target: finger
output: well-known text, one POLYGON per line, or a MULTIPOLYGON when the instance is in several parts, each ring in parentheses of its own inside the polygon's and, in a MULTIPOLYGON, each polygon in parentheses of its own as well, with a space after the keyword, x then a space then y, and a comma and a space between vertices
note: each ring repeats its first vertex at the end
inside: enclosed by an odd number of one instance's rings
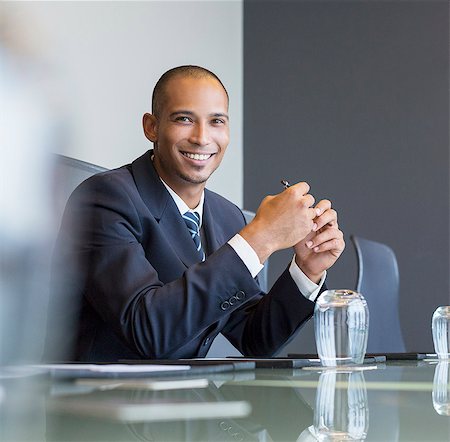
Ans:
POLYGON ((335 238, 323 243, 320 245, 313 248, 314 253, 322 253, 320 252, 330 251, 340 255, 345 248, 345 241, 342 239, 340 239, 335 238))
POLYGON ((327 209, 323 214, 319 216, 315 219, 315 223, 317 224, 317 230, 318 230, 327 225, 337 228, 338 227, 337 220, 337 212, 333 209, 327 209))
POLYGON ((307 247, 314 250, 316 247, 320 247, 324 243, 334 240, 334 239, 341 240, 343 239, 343 233, 338 229, 330 228, 318 234, 313 238, 309 240, 306 244, 307 247))
MULTIPOLYGON (((314 205, 315 200, 313 196, 309 194, 307 194, 300 199, 300 204, 301 206, 306 208, 310 207, 314 205)), ((316 211, 314 208, 314 216, 316 216, 316 211)))
POLYGON ((331 209, 332 205, 330 200, 325 199, 320 201, 319 201, 315 207, 317 210, 318 208, 318 216, 325 212, 326 210, 331 209))
POLYGON ((293 193, 300 197, 307 194, 309 192, 310 188, 309 184, 305 182, 300 182, 291 186, 287 189, 284 191, 293 193))

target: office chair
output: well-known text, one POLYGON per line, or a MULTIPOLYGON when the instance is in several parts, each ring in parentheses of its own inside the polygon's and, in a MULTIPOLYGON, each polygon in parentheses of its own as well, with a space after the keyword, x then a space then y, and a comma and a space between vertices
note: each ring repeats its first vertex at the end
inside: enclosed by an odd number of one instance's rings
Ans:
POLYGON ((368 304, 370 319, 367 352, 372 353, 405 352, 405 347, 400 326, 399 313, 399 272, 396 257, 392 249, 384 244, 352 235, 350 238, 355 248, 358 262, 358 274, 356 286, 356 291, 362 293, 368 304))
MULTIPOLYGON (((93 175, 108 170, 108 169, 94 164, 55 153, 55 182, 58 184, 57 189, 57 205, 59 213, 57 215, 60 219, 65 205, 70 195, 77 186, 83 181, 93 175)), ((229 342, 222 334, 219 334, 214 341, 208 353, 207 357, 241 356, 241 353, 233 346, 229 342)), ((268 287, 268 266, 267 262, 263 269, 258 276, 259 283, 263 291, 267 291, 268 287)), ((247 223, 251 221, 255 215, 252 211, 242 210, 247 223)))
POLYGON ((55 215, 59 221, 62 216, 63 211, 67 201, 74 189, 86 179, 95 174, 109 170, 106 168, 95 165, 84 161, 58 154, 54 154, 53 163, 55 190, 56 208, 57 212, 55 215))

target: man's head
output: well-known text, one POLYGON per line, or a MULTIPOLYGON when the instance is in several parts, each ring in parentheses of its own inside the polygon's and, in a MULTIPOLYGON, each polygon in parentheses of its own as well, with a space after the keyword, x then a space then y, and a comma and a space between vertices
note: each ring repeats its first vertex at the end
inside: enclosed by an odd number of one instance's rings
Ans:
POLYGON ((152 96, 152 114, 157 117, 159 117, 162 108, 166 97, 166 87, 170 80, 178 76, 181 77, 187 77, 200 79, 201 78, 208 78, 216 80, 222 87, 227 97, 227 101, 229 98, 228 93, 225 87, 219 78, 214 73, 203 67, 192 65, 185 65, 173 68, 165 72, 159 79, 154 88, 152 96))
POLYGON ((185 192, 193 192, 203 189, 206 181, 220 164, 229 141, 228 108, 228 95, 223 85, 216 75, 206 69, 195 66, 184 66, 167 71, 158 82, 154 90, 152 102, 153 114, 145 114, 143 118, 144 131, 147 138, 154 143, 154 164, 158 173, 165 182, 181 196, 185 192))

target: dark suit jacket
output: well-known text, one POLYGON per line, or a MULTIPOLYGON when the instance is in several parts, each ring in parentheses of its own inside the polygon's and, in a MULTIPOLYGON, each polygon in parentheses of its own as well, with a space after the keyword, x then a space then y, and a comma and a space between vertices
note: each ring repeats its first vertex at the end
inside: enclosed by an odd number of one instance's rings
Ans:
POLYGON ((268 293, 264 294, 239 257, 227 243, 246 223, 239 208, 214 192, 205 190, 203 225, 210 254, 204 262, 198 263, 194 244, 173 200, 160 180, 153 166, 149 151, 129 165, 93 176, 80 185, 73 193, 67 205, 58 241, 57 265, 63 265, 58 291, 66 295, 62 310, 76 316, 73 328, 75 335, 75 349, 68 359, 87 361, 113 361, 123 358, 188 358, 205 356, 215 336, 221 332, 246 356, 269 356, 278 351, 313 313, 314 304, 302 295, 286 269, 268 293), (76 309, 77 299, 81 299, 80 309, 76 309))

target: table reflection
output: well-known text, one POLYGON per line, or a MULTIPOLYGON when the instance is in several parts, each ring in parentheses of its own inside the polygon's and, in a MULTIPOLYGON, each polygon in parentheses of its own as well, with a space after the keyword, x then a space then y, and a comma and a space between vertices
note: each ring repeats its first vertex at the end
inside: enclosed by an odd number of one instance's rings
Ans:
MULTIPOLYGON (((249 385, 240 385, 237 379, 230 383, 212 380, 206 388, 165 391, 149 391, 138 389, 129 391, 116 389, 106 390, 85 391, 81 394, 73 393, 65 393, 56 397, 58 403, 76 401, 83 404, 84 410, 91 404, 107 403, 111 404, 190 403, 201 403, 220 404, 244 401, 251 405, 251 413, 247 416, 212 417, 200 414, 189 419, 182 419, 174 413, 171 420, 154 420, 150 414, 147 421, 138 422, 120 421, 112 416, 92 419, 86 424, 87 416, 73 413, 74 407, 69 414, 63 403, 61 409, 67 411, 62 413, 55 412, 55 407, 48 408, 47 419, 47 441, 74 440, 95 440, 124 441, 129 440, 152 441, 233 441, 237 442, 250 441, 295 441, 301 432, 313 422, 313 412, 311 406, 306 403, 297 388, 260 388, 249 385)), ((54 395, 48 402, 56 400, 54 395)), ((277 379, 284 380, 283 375, 277 379)))
MULTIPOLYGON (((348 440, 355 441, 366 440, 369 423, 369 414, 367 392, 363 373, 359 371, 351 371, 345 372, 332 370, 324 372, 320 376, 316 397, 316 406, 314 412, 314 424, 307 430, 316 440, 323 441, 348 440)), ((305 434, 301 440, 308 440, 305 434)))
POLYGON ((409 362, 400 361, 387 364, 381 368, 364 371, 346 371, 322 368, 311 370, 264 370, 208 375, 203 383, 194 388, 196 377, 170 378, 170 383, 189 380, 186 387, 161 385, 162 378, 126 380, 58 380, 40 376, 18 380, 0 380, 0 439, 19 441, 131 441, 186 442, 213 441, 306 442, 340 440, 360 440, 377 442, 448 441, 450 432, 448 380, 450 376, 449 363, 409 362), (252 408, 250 413, 240 414, 228 404, 246 402, 252 408), (189 418, 174 407, 166 410, 166 415, 162 415, 161 408, 171 404, 188 405, 189 418), (205 404, 212 409, 204 413, 191 409, 189 404, 205 404), (139 414, 129 412, 130 407, 137 407, 139 414), (102 412, 108 406, 109 414, 102 412))
POLYGON ((443 360, 445 361, 441 361, 436 365, 433 383, 433 390, 432 394, 433 406, 436 411, 439 415, 450 416, 450 389, 449 376, 450 364, 448 360, 443 360))

